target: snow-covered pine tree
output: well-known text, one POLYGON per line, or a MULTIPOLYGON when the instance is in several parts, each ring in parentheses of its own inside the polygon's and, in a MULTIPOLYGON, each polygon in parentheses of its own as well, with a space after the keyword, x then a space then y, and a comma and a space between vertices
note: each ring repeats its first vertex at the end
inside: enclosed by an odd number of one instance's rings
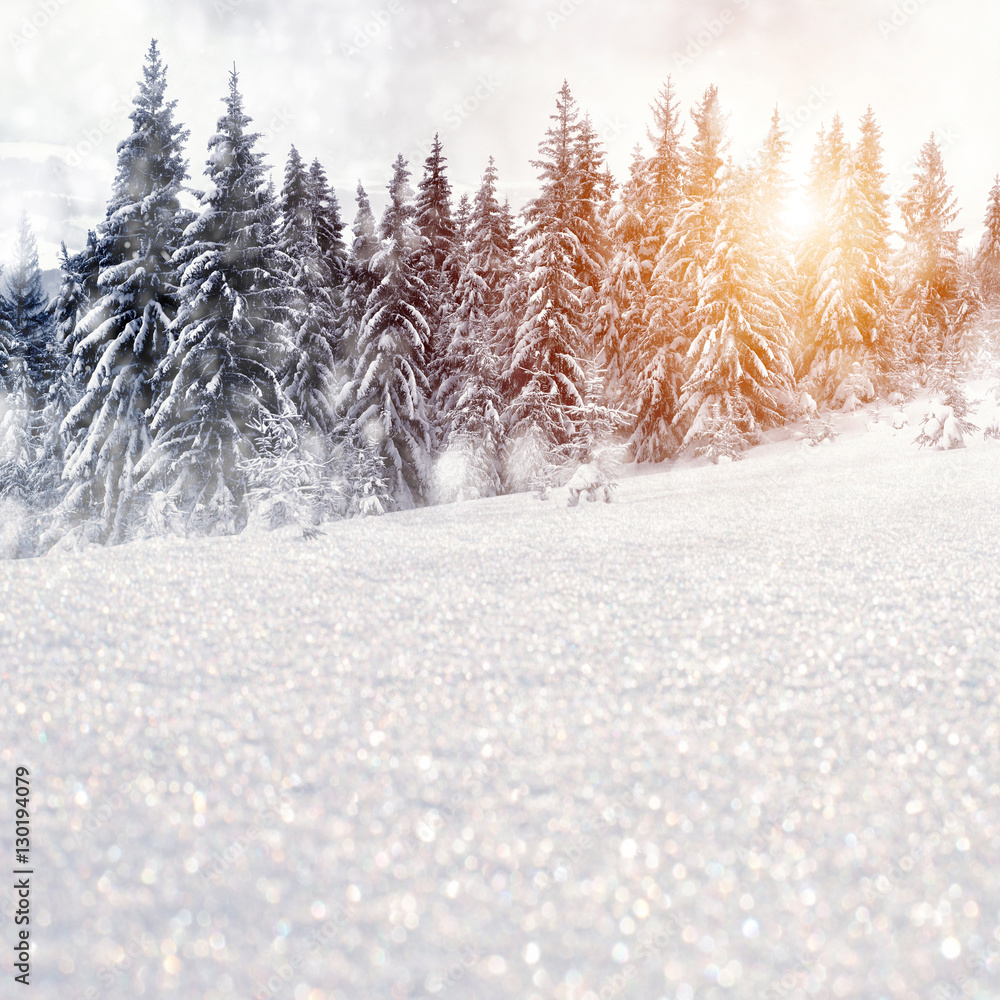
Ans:
POLYGON ((456 230, 451 201, 451 186, 446 173, 447 158, 443 154, 443 148, 439 135, 435 134, 429 154, 424 163, 423 176, 418 185, 414 207, 416 228, 423 238, 423 247, 418 258, 418 270, 428 291, 430 310, 426 318, 430 328, 430 339, 427 351, 427 368, 431 394, 435 394, 443 374, 442 365, 450 336, 450 317, 455 305, 455 285, 449 281, 446 266, 455 249, 456 230))
POLYGON ((901 260, 902 285, 898 300, 903 334, 907 342, 909 361, 921 368, 940 364, 947 349, 947 342, 955 326, 957 313, 964 312, 964 304, 959 293, 959 242, 962 231, 950 228, 958 214, 952 188, 948 183, 939 145, 933 133, 923 146, 917 159, 913 183, 899 202, 904 225, 904 247, 901 260))
POLYGON ((37 498, 41 509, 55 509, 70 485, 62 478, 66 448, 70 441, 62 432, 65 419, 82 394, 82 387, 75 371, 75 360, 71 352, 78 321, 89 312, 92 297, 97 295, 97 279, 96 234, 90 230, 86 247, 77 254, 70 255, 63 242, 61 249, 61 264, 62 278, 59 291, 49 306, 53 333, 46 362, 49 374, 47 380, 48 388, 41 411, 40 453, 37 459, 37 498))
MULTIPOLYGON (((31 554, 33 530, 33 516, 29 505, 33 505, 32 470, 35 458, 33 439, 33 387, 29 373, 26 345, 17 337, 11 320, 12 305, 3 293, 2 279, 0 282, 0 558, 15 558, 31 554)), ((0 267, 0 280, 4 271, 0 267)))
POLYGON ((260 134, 247 131, 252 119, 245 113, 235 68, 230 75, 226 110, 208 144, 208 191, 201 196, 202 212, 188 228, 176 258, 181 267, 180 307, 171 328, 173 344, 157 375, 152 427, 153 445, 136 469, 144 493, 165 492, 191 530, 225 534, 241 528, 247 519, 245 464, 265 447, 259 428, 272 426, 274 418, 289 418, 293 411, 280 386, 278 373, 286 369, 291 348, 286 330, 289 259, 279 248, 276 229, 278 207, 262 153, 253 151, 260 134))
POLYGON ((3 289, 3 278, 4 268, 0 264, 0 390, 5 390, 7 386, 7 380, 12 370, 14 357, 20 357, 22 349, 15 336, 13 325, 10 319, 11 308, 3 289))
MULTIPOLYGON (((149 413, 153 403, 153 378, 169 347, 168 329, 177 309, 176 268, 172 260, 190 216, 180 208, 178 194, 188 174, 182 148, 189 132, 174 121, 175 101, 165 100, 166 72, 154 39, 147 52, 138 94, 133 100, 132 133, 119 144, 117 173, 105 220, 99 228, 94 254, 99 267, 95 301, 70 335, 76 373, 84 392, 64 419, 63 434, 67 441, 64 475, 72 484, 60 508, 60 518, 75 520, 95 516, 94 536, 111 543, 126 539, 134 508, 135 467, 150 447, 149 413)), ((72 309, 74 293, 70 290, 68 304, 72 309)))
POLYGON ((975 256, 974 266, 982 295, 987 306, 994 306, 1000 303, 1000 175, 998 175, 990 192, 984 221, 985 229, 975 256))
MULTIPOLYGON (((329 254, 323 252, 319 238, 319 204, 312 177, 293 145, 288 160, 280 199, 281 217, 278 245, 291 262, 289 310, 289 324, 293 345, 289 366, 282 379, 283 387, 300 421, 297 443, 321 466, 329 462, 332 456, 339 417, 336 405, 342 379, 335 356, 335 347, 339 339, 337 307, 334 298, 334 281, 329 269, 329 254)), ((269 435, 277 443, 291 439, 280 430, 269 435)))
POLYGON ((343 306, 344 287, 348 271, 348 253, 343 234, 346 227, 342 219, 337 195, 329 183, 325 170, 318 159, 314 159, 309 169, 310 195, 316 236, 321 256, 329 273, 332 300, 339 313, 343 306))
POLYGON ((0 268, 0 558, 7 559, 31 555, 35 549, 37 455, 40 432, 38 405, 47 326, 37 322, 44 316, 37 253, 26 215, 22 212, 15 242, 13 266, 6 283, 11 296, 4 294, 3 268, 0 268))
POLYGON ((789 328, 789 335, 795 339, 791 328, 797 318, 797 302, 798 278, 795 268, 795 256, 791 248, 792 241, 785 217, 788 198, 793 186, 786 168, 790 143, 782 126, 780 113, 776 107, 773 111, 769 129, 755 163, 757 192, 755 214, 762 242, 762 265, 769 275, 775 301, 781 303, 789 328))
POLYGON ((455 243, 464 244, 468 242, 472 213, 472 203, 467 192, 463 192, 459 199, 454 215, 455 243))
POLYGON ((629 179, 622 188, 620 196, 611 207, 608 217, 611 239, 611 256, 600 297, 601 306, 605 311, 601 344, 601 354, 606 370, 606 392, 611 400, 628 405, 629 391, 636 376, 634 369, 645 332, 644 315, 648 293, 648 287, 643 267, 642 250, 646 209, 646 161, 638 145, 634 152, 629 179))
POLYGON ((684 190, 685 157, 681 143, 683 135, 683 123, 672 80, 669 76, 652 105, 653 127, 647 129, 647 137, 654 150, 644 163, 644 231, 641 252, 647 284, 651 282, 654 268, 667 237, 673 226, 684 190))
POLYGON ((807 197, 812 209, 813 224, 802 236, 796 251, 796 275, 799 312, 797 325, 799 334, 792 346, 792 354, 798 379, 805 378, 809 373, 817 350, 815 309, 816 287, 819 280, 823 263, 828 257, 831 245, 829 220, 832 202, 845 158, 851 155, 850 145, 846 139, 840 114, 835 114, 830 131, 821 126, 817 134, 806 185, 807 197))
POLYGON ((52 339, 52 327, 48 298, 44 292, 35 239, 26 211, 22 211, 19 218, 11 263, 6 273, 8 319, 21 345, 29 379, 29 396, 33 406, 45 395, 49 375, 47 357, 52 339))
POLYGON ((694 337, 699 281, 708 260, 718 221, 718 175, 724 160, 726 119, 721 110, 717 87, 709 87, 691 114, 696 128, 689 151, 680 148, 681 127, 670 81, 653 110, 657 129, 656 154, 650 162, 651 178, 650 194, 651 230, 663 233, 653 269, 646 309, 647 340, 640 351, 645 363, 638 378, 634 406, 638 418, 630 440, 635 461, 661 461, 673 454, 680 442, 676 423, 681 391, 690 364, 685 360, 694 337))
POLYGON ((605 153, 589 116, 583 116, 575 140, 574 159, 577 189, 574 204, 575 227, 580 248, 577 276, 582 290, 582 301, 585 311, 585 332, 584 357, 593 358, 607 335, 610 313, 602 307, 602 293, 607 281, 611 246, 607 220, 613 197, 614 180, 605 164, 605 153))
POLYGON ((525 254, 527 310, 517 329, 505 381, 510 387, 510 404, 505 418, 509 436, 514 439, 536 426, 547 445, 569 457, 578 436, 577 416, 583 403, 586 355, 591 346, 586 297, 580 278, 583 254, 580 241, 581 221, 578 204, 579 176, 576 154, 580 115, 567 83, 559 91, 553 122, 539 148, 540 159, 532 162, 539 171, 542 190, 526 209, 525 254))
POLYGON ((510 406, 519 391, 512 362, 518 331, 528 308, 528 282, 525 253, 524 226, 516 222, 508 202, 502 208, 504 223, 509 236, 511 252, 512 272, 503 290, 503 295, 495 321, 494 342, 494 351, 501 375, 501 393, 504 401, 505 427, 510 406))
POLYGON ((808 289, 806 302, 807 344, 804 359, 807 370, 807 387, 813 398, 842 403, 841 387, 855 364, 865 357, 865 331, 870 335, 876 320, 872 307, 863 297, 861 280, 868 267, 866 215, 870 214, 870 208, 861 186, 860 166, 857 154, 852 152, 843 161, 840 178, 833 192, 824 226, 827 251, 808 289))
POLYGON ((882 375, 895 367, 894 313, 890 291, 888 195, 884 187, 886 175, 882 167, 881 131, 870 107, 860 122, 860 140, 853 150, 845 144, 839 119, 835 119, 833 131, 822 140, 814 164, 811 182, 813 197, 817 204, 826 198, 826 213, 805 247, 800 263, 804 270, 803 323, 805 334, 799 369, 814 397, 840 403, 869 399, 882 375), (839 175, 831 189, 833 170, 839 168, 839 175))
POLYGON ((456 305, 451 324, 452 337, 447 352, 447 374, 440 386, 438 409, 443 445, 435 466, 435 493, 438 500, 447 501, 495 495, 500 492, 504 441, 503 410, 498 361, 495 349, 497 321, 514 266, 508 220, 496 197, 497 172, 491 156, 476 197, 468 227, 467 259, 456 289, 456 305))
POLYGON ((888 176, 883 167, 882 131, 870 106, 860 121, 856 155, 859 169, 858 180, 866 207, 863 218, 866 264, 859 281, 861 299, 867 304, 860 316, 860 328, 871 363, 872 372, 880 382, 892 376, 897 367, 898 331, 892 294, 890 198, 885 186, 888 176))
MULTIPOLYGON (((459 199, 454 216, 454 239, 450 250, 445 258, 443 266, 443 277, 444 287, 450 289, 452 307, 457 306, 458 297, 457 290, 459 282, 469 260, 469 243, 473 206, 467 193, 463 193, 459 199)), ((450 321, 447 325, 447 338, 443 348, 446 355, 451 333, 450 321)), ((442 369, 447 368, 447 357, 438 359, 438 366, 442 369)))
POLYGON ((423 499, 430 477, 431 426, 427 415, 429 386, 427 372, 430 329, 427 317, 432 311, 429 291, 423 279, 419 263, 425 250, 425 242, 416 226, 412 191, 405 159, 400 154, 394 164, 388 204, 379 227, 380 245, 368 265, 376 284, 367 301, 358 336, 353 377, 345 392, 349 402, 347 439, 363 448, 376 448, 385 461, 388 492, 396 508, 411 508, 423 499))
POLYGON ((771 255, 763 236, 757 209, 758 171, 729 166, 718 194, 719 222, 707 261, 701 272, 695 321, 699 331, 689 351, 694 370, 683 387, 677 421, 685 430, 684 444, 717 460, 721 453, 731 455, 757 439, 760 431, 779 422, 782 417, 782 398, 790 387, 791 369, 788 353, 789 334, 780 291, 774 287, 771 255))
POLYGON ((371 269, 371 262, 380 247, 376 222, 365 190, 359 181, 357 189, 357 211, 353 227, 353 239, 347 265, 343 310, 344 338, 343 355, 349 365, 353 366, 358 356, 358 340, 369 297, 379 281, 371 269))
POLYGON ((654 151, 643 164, 642 188, 630 194, 642 211, 642 232, 639 259, 645 291, 642 317, 636 316, 636 337, 622 341, 626 352, 621 366, 624 385, 620 403, 635 414, 629 445, 635 461, 661 461, 674 452, 679 441, 673 422, 683 377, 685 343, 680 312, 681 297, 672 254, 667 245, 683 197, 684 157, 681 142, 683 126, 670 77, 652 106, 654 127, 647 132, 654 151))

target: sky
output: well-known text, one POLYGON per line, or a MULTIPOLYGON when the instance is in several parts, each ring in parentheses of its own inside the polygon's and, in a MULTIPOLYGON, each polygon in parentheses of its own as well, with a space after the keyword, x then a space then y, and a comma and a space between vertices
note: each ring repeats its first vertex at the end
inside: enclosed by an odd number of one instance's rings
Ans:
POLYGON ((982 0, 856 0, 663 2, 659 0, 363 0, 29 0, 4 0, 0 9, 0 170, 0 261, 8 259, 19 212, 27 209, 39 241, 43 266, 54 266, 60 240, 75 251, 102 217, 114 174, 116 144, 130 131, 129 113, 150 39, 156 37, 168 70, 168 91, 191 134, 187 148, 194 190, 202 180, 207 142, 219 116, 232 65, 279 186, 290 144, 308 160, 319 157, 337 190, 347 222, 354 220, 356 183, 363 182, 375 205, 382 205, 394 158, 401 151, 418 175, 432 136, 440 132, 455 193, 474 192, 490 155, 496 158, 502 190, 519 210, 536 190, 535 157, 564 78, 603 138, 610 165, 618 180, 626 179, 633 147, 646 139, 650 105, 670 74, 686 114, 710 84, 716 84, 729 119, 732 157, 747 160, 759 148, 775 105, 784 117, 792 144, 791 173, 803 178, 818 129, 839 111, 852 138, 869 103, 882 127, 890 190, 895 201, 912 181, 913 161, 932 130, 941 140, 949 179, 955 188, 966 246, 978 243, 992 178, 1000 172, 1000 60, 996 58, 1000 5, 982 0))

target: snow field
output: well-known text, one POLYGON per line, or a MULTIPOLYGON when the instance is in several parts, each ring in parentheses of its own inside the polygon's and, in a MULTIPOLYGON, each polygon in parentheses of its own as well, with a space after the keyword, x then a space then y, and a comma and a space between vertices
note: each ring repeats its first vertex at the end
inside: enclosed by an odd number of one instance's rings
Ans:
MULTIPOLYGON (((1 759, 33 770, 35 997, 47 1000, 148 997, 367 1000, 441 995, 449 1000, 776 997, 924 998, 974 982, 973 996, 1000 994, 1000 762, 997 442, 969 438, 967 449, 935 453, 912 446, 922 410, 914 403, 909 426, 894 432, 890 410, 839 417, 840 438, 812 449, 784 432, 734 465, 681 464, 621 481, 614 502, 567 507, 565 491, 484 500, 332 525, 309 542, 289 531, 211 540, 164 539, 0 565, 1 759)), ((0 813, 10 815, 13 782, 4 783, 0 813)))

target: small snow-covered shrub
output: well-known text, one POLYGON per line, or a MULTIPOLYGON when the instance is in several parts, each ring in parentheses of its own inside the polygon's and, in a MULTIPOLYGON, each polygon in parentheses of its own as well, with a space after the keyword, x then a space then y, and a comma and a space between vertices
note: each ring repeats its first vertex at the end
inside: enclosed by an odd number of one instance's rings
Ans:
POLYGON ((349 515, 362 517, 383 515, 395 508, 390 489, 390 482, 384 458, 377 446, 365 445, 354 450, 354 459, 348 474, 349 515))
POLYGON ((568 495, 568 505, 574 507, 578 505, 581 495, 586 494, 588 501, 593 502, 601 498, 607 504, 612 498, 615 484, 595 463, 587 463, 577 468, 567 485, 568 495))
POLYGON ((500 464, 495 454, 479 440, 470 434, 455 435, 435 462, 432 480, 431 503, 448 503, 495 496, 500 492, 500 464))
POLYGON ((992 390, 983 403, 978 414, 980 427, 986 439, 1000 439, 1000 382, 992 390))
POLYGON ((921 431, 914 443, 922 447, 926 446, 941 450, 950 450, 965 447, 964 435, 975 430, 975 425, 957 415, 953 407, 938 399, 933 401, 925 414, 921 424, 921 431))
POLYGON ((945 366, 934 372, 929 382, 932 391, 930 405, 921 422, 921 432, 914 442, 921 447, 927 446, 942 450, 947 450, 965 447, 964 435, 977 431, 976 425, 969 420, 970 406, 964 385, 958 376, 954 358, 950 358, 945 366))
POLYGON ((547 490, 558 483, 563 466, 557 451, 547 437, 543 429, 536 425, 529 425, 527 429, 507 442, 503 462, 503 479, 507 493, 534 492, 542 499, 547 499, 547 490))
POLYGON ((804 435, 804 439, 807 444, 811 446, 816 446, 826 441, 833 441, 838 435, 829 421, 824 421, 816 418, 808 421, 804 435))
POLYGON ((875 396, 874 382, 870 374, 863 368, 859 362, 853 362, 849 373, 842 383, 837 388, 833 396, 832 402, 846 412, 853 412, 859 404, 866 403, 872 400, 875 396))

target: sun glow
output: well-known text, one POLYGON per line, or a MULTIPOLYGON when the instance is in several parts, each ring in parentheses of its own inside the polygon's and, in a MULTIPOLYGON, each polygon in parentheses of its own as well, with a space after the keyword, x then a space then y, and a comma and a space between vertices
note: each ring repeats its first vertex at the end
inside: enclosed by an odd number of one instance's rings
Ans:
POLYGON ((781 214, 782 220, 792 236, 801 237, 807 234, 816 222, 816 212, 802 189, 797 189, 788 196, 781 214))

